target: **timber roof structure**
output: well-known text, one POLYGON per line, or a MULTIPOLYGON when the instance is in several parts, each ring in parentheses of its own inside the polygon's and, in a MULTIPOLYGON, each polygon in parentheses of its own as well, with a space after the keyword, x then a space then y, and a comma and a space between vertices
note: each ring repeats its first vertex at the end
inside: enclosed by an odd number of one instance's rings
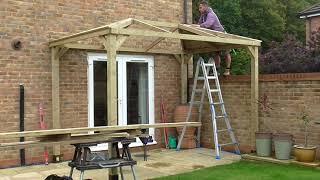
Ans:
POLYGON ((103 40, 100 45, 91 45, 78 42, 80 41, 96 37, 102 38, 110 34, 124 37, 119 39, 118 51, 121 52, 150 53, 170 54, 193 53, 203 53, 233 48, 239 48, 249 46, 260 46, 262 41, 254 39, 227 33, 220 32, 198 27, 193 25, 152 21, 140 20, 130 18, 127 19, 78 33, 48 42, 50 47, 63 47, 71 49, 103 50, 104 50, 103 40), (128 36, 136 36, 146 38, 150 37, 155 38, 150 44, 144 47, 137 48, 133 47, 123 47, 121 46, 126 40, 128 36), (157 44, 158 44, 165 39, 172 39, 181 40, 182 46, 180 51, 172 51, 170 47, 167 49, 163 49, 160 51, 155 48, 157 44))

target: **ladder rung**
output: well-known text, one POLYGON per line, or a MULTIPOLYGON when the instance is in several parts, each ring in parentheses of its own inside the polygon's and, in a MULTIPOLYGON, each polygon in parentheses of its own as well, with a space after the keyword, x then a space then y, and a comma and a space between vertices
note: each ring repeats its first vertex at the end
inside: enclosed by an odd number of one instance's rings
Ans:
POLYGON ((214 103, 210 104, 212 105, 221 105, 225 103, 222 102, 216 102, 214 103))
POLYGON ((193 90, 196 92, 203 92, 203 89, 197 89, 193 90))
POLYGON ((193 104, 198 105, 202 104, 201 101, 194 101, 193 104))
POLYGON ((211 93, 216 92, 220 92, 220 90, 218 89, 211 89, 210 91, 211 93))
MULTIPOLYGON (((207 79, 209 80, 213 79, 217 79, 216 76, 208 76, 207 79)), ((203 77, 198 77, 198 80, 205 80, 205 78, 203 77)))
POLYGON ((214 65, 215 64, 204 63, 204 66, 209 67, 213 67, 214 65))
POLYGON ((229 131, 230 132, 234 130, 232 129, 223 129, 221 130, 217 130, 218 133, 222 132, 226 132, 229 131))
POLYGON ((223 115, 221 116, 217 116, 215 117, 216 119, 221 118, 225 118, 227 116, 223 115))
POLYGON ((220 144, 219 147, 227 146, 232 145, 237 145, 239 143, 235 142, 235 144, 233 141, 232 143, 220 144))

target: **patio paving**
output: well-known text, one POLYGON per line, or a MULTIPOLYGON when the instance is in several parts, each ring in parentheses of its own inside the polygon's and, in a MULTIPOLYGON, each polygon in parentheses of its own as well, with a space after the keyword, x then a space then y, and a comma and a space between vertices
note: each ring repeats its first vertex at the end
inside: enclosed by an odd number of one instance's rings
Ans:
MULTIPOLYGON (((225 164, 229 164, 240 160, 241 156, 226 152, 222 152, 222 160, 215 160, 215 151, 211 149, 198 148, 194 149, 178 151, 165 149, 159 149, 148 151, 148 161, 143 161, 142 152, 133 153, 133 159, 137 160, 138 164, 135 167, 138 179, 150 179, 158 177, 171 175, 188 172, 192 171, 196 169, 208 167, 225 164)), ((48 165, 37 165, 13 168, 5 169, 0 169, 0 180, 43 180, 47 176, 51 174, 64 175, 68 175, 70 170, 66 161, 61 163, 52 163, 48 165)), ((99 170, 95 170, 85 171, 84 179, 106 180, 108 173, 107 169, 101 169, 99 170)), ((130 168, 128 167, 123 167, 125 179, 133 179, 130 168)), ((78 180, 80 176, 79 171, 75 170, 74 172, 73 179, 78 180)))

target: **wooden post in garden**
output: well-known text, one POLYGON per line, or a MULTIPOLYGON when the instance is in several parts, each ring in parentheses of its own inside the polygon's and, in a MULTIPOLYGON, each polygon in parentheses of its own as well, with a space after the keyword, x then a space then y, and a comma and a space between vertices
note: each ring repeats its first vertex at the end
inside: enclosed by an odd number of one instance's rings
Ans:
MULTIPOLYGON (((59 129, 61 128, 60 115, 60 100, 59 91, 60 87, 59 84, 60 80, 59 75, 60 68, 59 67, 60 59, 68 50, 68 48, 64 47, 51 47, 51 51, 52 79, 52 113, 53 125, 53 129, 59 129)), ((58 162, 62 160, 60 158, 61 154, 60 149, 60 145, 56 145, 54 146, 53 147, 53 162, 58 162)))
POLYGON ((258 95, 259 91, 258 88, 259 82, 258 75, 259 77, 258 60, 258 47, 256 46, 248 46, 248 49, 251 56, 251 112, 250 131, 250 144, 253 148, 255 145, 255 131, 256 133, 259 129, 259 122, 258 105, 257 100, 258 102, 258 95))
MULTIPOLYGON (((110 126, 114 126, 118 125, 118 118, 117 109, 118 105, 117 96, 117 66, 116 62, 117 54, 117 49, 119 49, 122 44, 126 39, 127 36, 125 36, 109 34, 100 38, 102 39, 105 49, 106 51, 107 49, 107 125, 110 126)), ((118 173, 117 168, 113 168, 109 169, 109 180, 115 180, 119 179, 118 177, 118 173)), ((108 151, 109 157, 116 157, 117 155, 114 148, 112 143, 108 143, 108 151)))

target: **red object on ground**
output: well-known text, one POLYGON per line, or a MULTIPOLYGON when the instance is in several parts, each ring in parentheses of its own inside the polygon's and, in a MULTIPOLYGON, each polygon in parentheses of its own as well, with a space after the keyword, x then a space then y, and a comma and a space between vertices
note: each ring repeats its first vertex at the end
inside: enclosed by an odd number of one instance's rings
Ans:
MULTIPOLYGON (((161 108, 160 106, 161 119, 161 123, 166 123, 167 121, 166 111, 165 108, 166 110, 165 105, 163 100, 163 96, 161 96, 161 106, 160 104, 161 108)), ((166 128, 162 128, 164 129, 164 135, 166 148, 168 148, 168 139, 167 130, 166 128)))
MULTIPOLYGON (((41 102, 39 105, 39 109, 40 125, 40 129, 43 130, 47 129, 47 127, 44 120, 44 110, 43 105, 41 102)), ((45 164, 48 165, 49 163, 49 156, 48 151, 46 146, 45 149, 44 154, 45 160, 45 164)))

